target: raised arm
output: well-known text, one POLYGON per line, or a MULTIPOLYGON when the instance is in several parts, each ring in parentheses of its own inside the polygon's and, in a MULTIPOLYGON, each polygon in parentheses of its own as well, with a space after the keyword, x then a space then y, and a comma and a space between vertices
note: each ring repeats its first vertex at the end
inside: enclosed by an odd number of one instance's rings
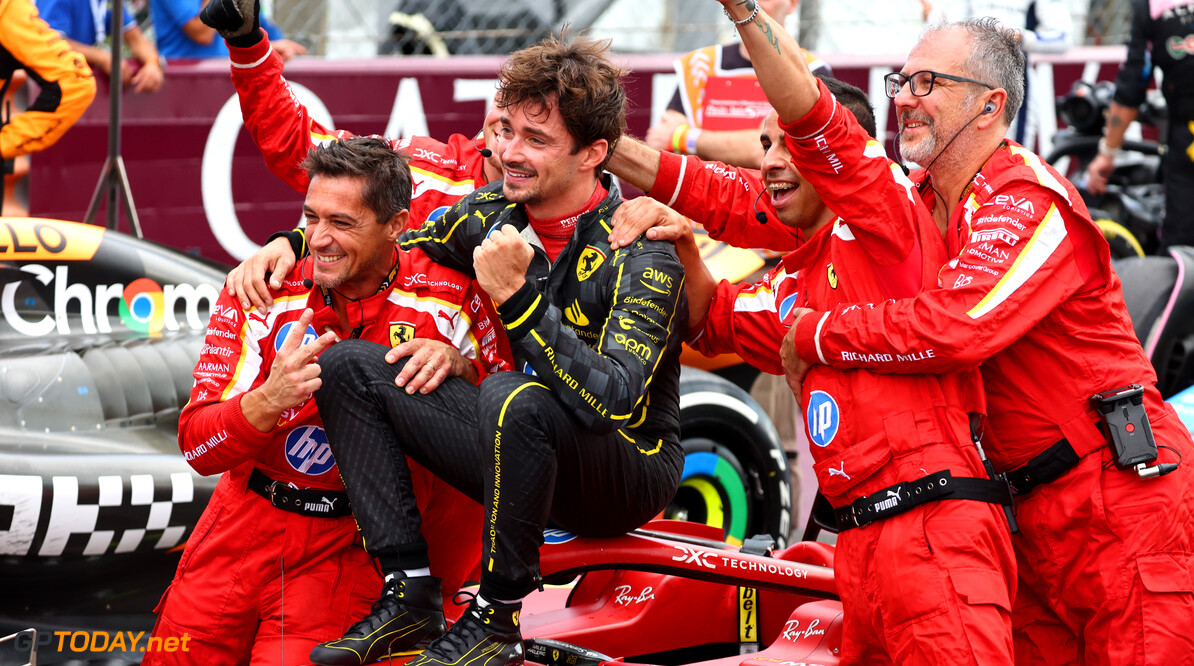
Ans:
POLYGON ((300 405, 320 384, 318 365, 312 363, 313 358, 334 340, 334 334, 326 333, 310 343, 302 345, 302 334, 311 320, 311 311, 305 312, 281 346, 264 377, 256 374, 265 361, 260 348, 263 341, 270 345, 273 341, 265 332, 248 326, 245 312, 239 310, 228 295, 222 293, 215 311, 210 321, 204 348, 193 374, 195 381, 190 398, 179 419, 179 446, 191 466, 202 475, 220 474, 256 457, 262 448, 275 440, 270 434, 283 410, 300 405))
MULTIPOLYGON (((1089 292, 1104 288, 1112 277, 1097 266, 1079 259, 1108 251, 1094 226, 1073 214, 1059 184, 1053 189, 1019 181, 998 189, 992 201, 1014 199, 1020 206, 998 204, 980 207, 971 220, 970 233, 957 258, 944 265, 938 275, 940 288, 926 290, 913 299, 842 306, 831 312, 811 314, 800 319, 795 326, 796 351, 803 360, 839 368, 863 367, 877 372, 908 373, 926 372, 939 373, 973 368, 1024 336, 1062 303, 1079 291, 1089 292)), ((1018 156, 1039 162, 1040 158, 1019 147, 1018 156)), ((1049 175, 1042 165, 1039 173, 1049 175)))
POLYGON ((750 55, 758 80, 772 106, 776 109, 782 122, 790 123, 805 116, 819 97, 816 80, 810 71, 803 51, 781 23, 768 16, 754 0, 717 0, 737 25, 739 34, 750 55))
MULTIPOLYGON (((794 231, 776 221, 776 216, 768 198, 758 196, 764 191, 757 169, 745 169, 654 150, 645 144, 629 137, 622 137, 610 163, 618 165, 610 171, 643 189, 649 196, 702 225, 712 238, 743 248, 762 248, 779 251, 791 251, 798 245, 794 231), (755 216, 759 211, 769 219, 770 223, 759 223, 755 216)), ((626 246, 646 230, 636 228, 616 226, 609 239, 614 249, 626 246)))

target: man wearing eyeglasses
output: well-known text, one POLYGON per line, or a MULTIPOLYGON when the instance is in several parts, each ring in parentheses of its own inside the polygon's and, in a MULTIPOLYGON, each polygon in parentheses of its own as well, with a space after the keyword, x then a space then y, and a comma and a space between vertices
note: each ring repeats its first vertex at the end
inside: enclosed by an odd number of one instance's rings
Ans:
POLYGON ((891 373, 943 373, 980 365, 988 402, 989 426, 985 446, 997 469, 1007 473, 1017 498, 1019 533, 1013 537, 1021 579, 1013 611, 1016 664, 1190 664, 1194 658, 1194 637, 1184 627, 1194 626, 1192 464, 1190 436, 1155 388, 1156 376, 1133 331, 1107 245, 1073 186, 1033 153, 1003 138, 1023 99, 1023 57, 1016 33, 987 18, 932 28, 924 34, 899 73, 887 76, 888 95, 894 98, 900 124, 899 149, 905 159, 926 167, 913 175, 917 195, 941 228, 951 259, 938 272, 938 287, 907 300, 840 306, 829 312, 801 312, 784 343, 789 382, 798 382, 810 363, 891 373), (1114 433, 1133 441, 1149 422, 1158 453, 1149 461, 1127 466, 1117 452, 1114 433), (1144 387, 1136 401, 1111 401, 1109 424, 1122 412, 1131 421, 1105 429, 1092 396, 1134 384, 1144 387))

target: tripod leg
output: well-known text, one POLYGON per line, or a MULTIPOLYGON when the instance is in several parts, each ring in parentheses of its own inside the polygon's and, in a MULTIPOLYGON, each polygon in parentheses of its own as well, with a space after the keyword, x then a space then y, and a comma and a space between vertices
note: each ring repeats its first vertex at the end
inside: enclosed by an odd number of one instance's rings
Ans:
POLYGON ((144 238, 139 221, 139 217, 133 201, 131 189, 122 156, 117 155, 116 161, 117 174, 120 182, 122 195, 130 223, 131 231, 135 234, 137 238, 144 238))
POLYGON ((91 199, 87 210, 83 219, 83 223, 88 224, 92 224, 97 213, 101 196, 106 191, 110 173, 112 168, 112 159, 109 157, 106 159, 101 172, 101 176, 97 183, 95 190, 91 199))

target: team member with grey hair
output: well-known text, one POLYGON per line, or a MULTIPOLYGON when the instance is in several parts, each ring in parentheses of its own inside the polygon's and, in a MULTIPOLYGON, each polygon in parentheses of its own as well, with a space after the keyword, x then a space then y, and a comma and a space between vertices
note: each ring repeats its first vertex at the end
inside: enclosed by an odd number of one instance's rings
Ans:
MULTIPOLYGON (((1017 496, 1019 532, 1013 538, 1021 578, 1013 611, 1017 664, 1190 664, 1194 639, 1183 627, 1194 626, 1194 597, 1190 583, 1194 544, 1194 475, 1191 437, 1155 388, 1156 376, 1133 331, 1107 245, 1074 187, 1038 156, 1003 137, 1017 108, 1022 55, 1018 34, 989 19, 974 19, 927 30, 900 71, 885 78, 899 115, 901 152, 927 167, 912 175, 919 186, 908 193, 927 205, 944 234, 950 259, 938 272, 938 287, 906 300, 840 306, 828 312, 803 311, 784 342, 789 381, 798 382, 810 363, 893 373, 951 372, 980 365, 988 403, 987 451, 998 470, 1006 472, 1017 496), (1159 449, 1138 467, 1117 453, 1117 432, 1132 446, 1144 440, 1146 417, 1159 449), (1133 426, 1104 427, 1100 413, 1126 414, 1133 426), (1131 384, 1142 388, 1112 395, 1093 397, 1131 384)), ((736 4, 729 9, 738 18, 746 13, 736 4)))
MULTIPOLYGON (((1030 91, 1039 83, 1030 61, 1033 54, 1061 54, 1069 48, 1073 31, 1073 21, 1067 0, 937 0, 933 2, 922 0, 926 24, 945 23, 971 17, 994 17, 1006 26, 1020 29, 1021 50, 1027 55, 1022 75, 1025 89, 1025 100, 1009 129, 1007 137, 1030 148, 1035 144, 1038 129, 1037 114, 1030 91)), ((1051 93, 1045 97, 1052 103, 1051 93)))

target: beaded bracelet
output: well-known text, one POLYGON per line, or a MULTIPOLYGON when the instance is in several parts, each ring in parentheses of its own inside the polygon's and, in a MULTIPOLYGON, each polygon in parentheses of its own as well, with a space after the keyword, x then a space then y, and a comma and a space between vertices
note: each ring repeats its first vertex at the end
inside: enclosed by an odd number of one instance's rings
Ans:
POLYGON ((753 10, 744 20, 734 20, 727 9, 723 7, 723 11, 727 17, 737 26, 747 24, 755 19, 759 11, 759 6, 756 0, 750 0, 751 4, 753 4, 753 10))
POLYGON ((674 130, 671 139, 672 152, 679 154, 685 154, 685 150, 687 143, 687 134, 691 127, 687 124, 680 124, 674 130))

